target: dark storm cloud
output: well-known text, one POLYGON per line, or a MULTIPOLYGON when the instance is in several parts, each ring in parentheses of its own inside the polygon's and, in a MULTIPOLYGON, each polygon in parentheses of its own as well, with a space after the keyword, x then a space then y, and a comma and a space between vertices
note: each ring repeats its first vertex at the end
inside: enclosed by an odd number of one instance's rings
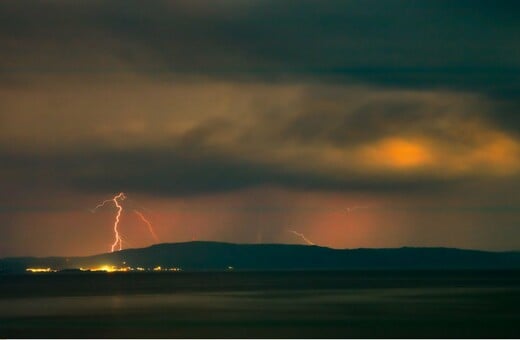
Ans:
MULTIPOLYGON (((389 190, 403 186, 432 188, 428 176, 406 173, 402 177, 394 175, 337 175, 351 168, 372 169, 382 165, 357 166, 365 158, 346 153, 321 158, 320 146, 324 154, 338 152, 334 148, 357 147, 364 143, 375 143, 385 138, 425 136, 458 146, 480 147, 475 141, 488 127, 498 131, 498 127, 518 131, 520 48, 520 27, 516 16, 518 4, 512 1, 225 1, 4 1, 0 3, 0 38, 4 45, 0 57, 0 77, 6 93, 24 87, 24 75, 53 74, 58 85, 62 75, 73 75, 80 84, 85 75, 99 74, 138 73, 134 82, 156 81, 159 87, 181 76, 201 76, 200 85, 213 80, 237 83, 258 82, 275 88, 271 91, 258 90, 255 104, 247 107, 250 112, 225 113, 219 116, 196 120, 188 131, 172 136, 160 129, 198 112, 188 112, 170 119, 167 105, 151 101, 140 108, 148 120, 142 124, 160 141, 148 148, 136 149, 122 156, 107 149, 98 156, 92 156, 87 145, 113 142, 112 136, 131 141, 135 136, 123 130, 118 136, 121 121, 139 120, 141 116, 130 117, 129 106, 110 107, 114 103, 134 100, 139 91, 108 99, 91 89, 99 84, 76 88, 84 97, 67 98, 66 89, 29 100, 23 91, 15 102, 3 111, 17 117, 3 117, 18 134, 5 139, 3 149, 13 148, 11 141, 35 141, 51 150, 55 144, 74 145, 76 152, 65 151, 62 158, 48 158, 46 149, 41 150, 42 163, 56 163, 38 174, 43 178, 69 168, 74 175, 65 176, 73 185, 114 188, 122 186, 143 190, 183 193, 226 190, 263 184, 274 184, 300 187, 389 190), (272 98, 281 85, 312 84, 301 99, 289 108, 279 105, 267 106, 264 102, 285 100, 272 98), (353 165, 341 164, 336 172, 304 171, 284 166, 305 156, 311 160, 301 164, 300 169, 327 161, 331 164, 338 158, 349 160, 353 165), (398 91, 441 91, 463 99, 470 94, 467 107, 456 101, 435 97, 431 100, 398 91), (356 101, 364 92, 347 95, 341 86, 366 86, 371 91, 390 91, 387 95, 356 101), (37 103, 17 116, 21 101, 37 103), (253 128, 241 126, 242 116, 253 117, 253 128), (25 126, 27 121, 38 121, 43 115, 45 119, 37 128, 25 126), (94 166, 100 171, 89 173, 83 171, 94 166), (222 150, 212 145, 223 141, 222 150), (15 120, 26 113, 28 118, 15 120), (174 146, 163 151, 169 142, 174 146)), ((404 143, 371 144, 376 157, 404 143)), ((470 168, 488 161, 461 160, 470 168)), ((150 88, 141 96, 164 100, 153 95, 155 88, 150 88)), ((412 153, 423 153, 424 145, 413 144, 412 153)), ((433 149, 443 155, 446 147, 434 145, 433 149)), ((109 95, 118 90, 116 85, 105 89, 109 95)), ((229 96, 231 102, 242 100, 239 94, 229 96)), ((143 142, 154 144, 153 137, 143 136, 143 142)), ((498 140, 507 147, 510 136, 498 140)), ((213 111, 211 103, 199 110, 213 111)), ((427 162, 428 151, 424 153, 420 162, 427 162)), ((506 159, 517 155, 506 150, 506 159)), ((442 167, 446 159, 434 159, 442 167)), ((498 160, 496 167, 506 167, 498 160)), ((241 91, 239 85, 230 91, 241 91)), ((193 102, 201 99, 193 94, 193 102)), ((174 111, 186 110, 187 105, 174 111)))
POLYGON ((247 72, 261 76, 283 73, 320 77, 347 77, 393 85, 447 86, 510 93, 518 90, 515 83, 520 65, 520 47, 517 39, 520 29, 516 15, 519 5, 511 1, 218 1, 149 1, 145 3, 136 1, 5 1, 0 5, 2 38, 8 42, 2 65, 3 71, 20 70, 109 70, 115 67, 106 57, 130 63, 130 67, 144 71, 200 72, 225 76, 231 73, 247 72), (11 59, 21 56, 25 57, 18 62, 11 59))
POLYGON ((130 70, 161 77, 168 73, 204 74, 222 78, 311 79, 350 83, 357 82, 411 88, 439 88, 478 92, 498 98, 502 103, 502 109, 489 113, 507 128, 517 130, 520 126, 517 116, 520 78, 520 25, 516 15, 519 9, 518 2, 514 1, 246 1, 79 1, 59 1, 3 1, 0 5, 0 37, 3 43, 0 67, 6 78, 14 72, 110 72, 130 70))
MULTIPOLYGON (((25 188, 28 192, 21 192, 22 197, 30 192, 49 191, 72 188, 86 192, 114 192, 125 191, 168 196, 186 196, 231 191, 239 189, 266 186, 278 186, 302 190, 363 191, 370 192, 403 193, 443 191, 462 181, 458 179, 428 179, 411 176, 403 176, 399 178, 365 178, 361 177, 343 178, 334 178, 310 172, 289 171, 247 162, 208 155, 188 155, 181 151, 155 150, 136 150, 124 152, 95 152, 83 153, 79 156, 74 154, 48 155, 25 155, 1 154, 0 159, 5 166, 3 172, 4 179, 9 180, 16 189, 25 188)), ((4 196, 4 204, 9 204, 9 196, 4 196)))
POLYGON ((478 113, 474 108, 481 103, 470 96, 462 94, 454 96, 431 93, 413 95, 401 92, 389 92, 376 95, 357 90, 348 95, 344 91, 328 88, 321 90, 309 91, 298 115, 287 124, 283 134, 286 138, 296 140, 300 142, 319 141, 340 146, 345 146, 374 140, 394 135, 427 135, 446 140, 455 140, 462 143, 464 138, 461 134, 461 127, 473 120, 483 119, 482 106, 478 113), (447 120, 451 125, 450 129, 445 128, 447 120))

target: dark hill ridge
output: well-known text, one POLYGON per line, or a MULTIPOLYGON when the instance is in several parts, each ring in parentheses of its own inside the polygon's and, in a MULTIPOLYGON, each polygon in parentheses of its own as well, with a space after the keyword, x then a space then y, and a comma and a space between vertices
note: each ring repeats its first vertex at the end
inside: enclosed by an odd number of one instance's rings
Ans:
POLYGON ((164 268, 179 267, 185 270, 224 270, 231 266, 237 270, 340 270, 361 269, 365 270, 376 269, 520 269, 520 252, 493 252, 447 248, 415 248, 409 247, 385 249, 334 249, 316 246, 278 244, 238 244, 196 241, 194 242, 160 244, 145 248, 127 250, 85 257, 7 258, 0 260, 0 273, 24 272, 27 267, 50 267, 56 269, 87 267, 94 267, 102 265, 127 266, 149 268, 160 266, 164 268))

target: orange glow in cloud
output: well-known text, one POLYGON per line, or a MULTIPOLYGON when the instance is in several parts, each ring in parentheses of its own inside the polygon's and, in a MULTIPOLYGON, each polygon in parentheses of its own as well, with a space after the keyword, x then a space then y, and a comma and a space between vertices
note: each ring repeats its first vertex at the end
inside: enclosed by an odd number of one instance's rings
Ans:
POLYGON ((483 131, 481 135, 474 138, 472 143, 463 147, 452 144, 448 141, 421 139, 409 139, 401 137, 392 137, 383 139, 376 142, 359 148, 357 155, 361 165, 368 171, 383 172, 387 170, 415 172, 428 172, 434 176, 440 175, 455 176, 467 174, 475 174, 501 176, 515 175, 520 169, 520 145, 517 140, 503 133, 483 131))
POLYGON ((407 169, 420 167, 432 163, 433 157, 431 150, 423 143, 402 138, 392 137, 378 142, 374 145, 362 148, 362 159, 365 159, 368 164, 384 166, 388 168, 399 169, 407 169))
POLYGON ((481 147, 476 150, 470 155, 468 163, 486 168, 494 173, 506 175, 514 173, 520 168, 520 147, 517 141, 503 134, 498 134, 488 141, 481 147))

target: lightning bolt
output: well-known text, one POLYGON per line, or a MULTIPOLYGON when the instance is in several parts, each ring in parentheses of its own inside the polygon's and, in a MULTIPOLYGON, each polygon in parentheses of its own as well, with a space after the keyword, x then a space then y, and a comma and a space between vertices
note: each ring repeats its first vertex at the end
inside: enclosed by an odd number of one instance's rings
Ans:
POLYGON ((122 238, 119 232, 118 228, 123 208, 119 201, 122 201, 126 199, 126 195, 122 192, 117 195, 112 198, 113 199, 108 199, 104 201, 99 204, 93 209, 91 210, 94 214, 98 209, 111 202, 114 204, 117 209, 117 211, 113 227, 114 233, 114 242, 111 246, 111 252, 115 252, 114 251, 119 244, 119 250, 122 250, 122 238))
POLYGON ((150 232, 156 243, 159 243, 159 240, 152 226, 151 222, 147 219, 145 217, 141 212, 137 210, 133 210, 136 215, 147 225, 150 232))
POLYGON ((89 210, 93 213, 95 213, 98 209, 102 207, 106 204, 113 201, 113 197, 112 199, 108 199, 103 201, 103 202, 99 204, 94 208, 89 210))
POLYGON ((291 233, 292 233, 297 236, 304 240, 308 245, 316 245, 306 237, 303 234, 293 230, 286 230, 291 233))

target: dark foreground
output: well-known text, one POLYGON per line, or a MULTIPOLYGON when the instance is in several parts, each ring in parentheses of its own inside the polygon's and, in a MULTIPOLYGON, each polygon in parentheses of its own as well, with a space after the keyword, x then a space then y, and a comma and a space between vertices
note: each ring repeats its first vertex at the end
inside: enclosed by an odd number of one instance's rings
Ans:
POLYGON ((139 338, 210 337, 243 338, 258 337, 334 337, 338 338, 359 337, 424 337, 520 338, 520 271, 351 271, 347 272, 261 272, 181 273, 107 273, 0 276, 0 337, 76 338, 109 337, 139 338))

